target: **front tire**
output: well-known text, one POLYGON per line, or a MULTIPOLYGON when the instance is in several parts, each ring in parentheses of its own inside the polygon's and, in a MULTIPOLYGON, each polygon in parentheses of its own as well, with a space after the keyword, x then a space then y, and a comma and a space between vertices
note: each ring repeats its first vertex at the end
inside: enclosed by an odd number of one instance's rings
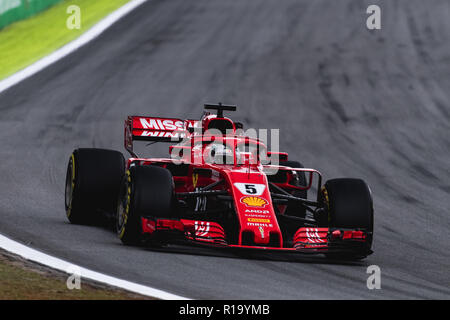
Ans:
POLYGON ((132 166, 126 173, 119 197, 117 212, 117 230, 120 240, 127 245, 139 245, 142 241, 142 234, 141 217, 171 218, 173 210, 172 206, 174 199, 174 192, 173 179, 170 171, 164 168, 150 165, 151 166, 132 166))
POLYGON ((341 178, 327 181, 321 191, 321 198, 324 203, 325 209, 324 213, 328 215, 328 224, 329 228, 346 229, 357 229, 365 231, 367 238, 365 244, 360 248, 354 252, 343 254, 328 254, 328 258, 355 259, 363 259, 371 252, 371 248, 373 237, 373 219, 374 213, 373 206, 373 202, 369 186, 361 179, 341 178))

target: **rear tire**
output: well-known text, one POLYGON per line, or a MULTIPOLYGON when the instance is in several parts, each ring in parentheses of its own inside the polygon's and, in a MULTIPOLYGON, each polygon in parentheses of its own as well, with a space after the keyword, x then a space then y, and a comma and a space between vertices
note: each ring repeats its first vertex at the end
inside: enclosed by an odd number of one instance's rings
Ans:
POLYGON ((99 211, 114 213, 117 205, 116 201, 118 196, 119 190, 125 169, 125 163, 123 155, 119 152, 111 150, 87 148, 81 148, 75 150, 69 159, 66 176, 65 199, 65 206, 67 218, 71 223, 82 224, 90 224, 97 223, 100 219, 101 215, 99 211))
POLYGON ((139 245, 142 241, 142 234, 141 217, 171 218, 173 209, 174 193, 173 179, 171 172, 163 167, 151 166, 132 166, 126 173, 119 197, 117 212, 117 230, 120 240, 127 245, 139 245))
POLYGON ((366 232, 368 236, 365 246, 356 252, 345 254, 328 254, 328 258, 351 259, 361 259, 366 257, 371 251, 373 228, 373 203, 370 188, 362 179, 341 178, 327 181, 322 189, 321 198, 325 205, 325 210, 328 215, 328 226, 331 228, 354 229, 360 229, 366 232))

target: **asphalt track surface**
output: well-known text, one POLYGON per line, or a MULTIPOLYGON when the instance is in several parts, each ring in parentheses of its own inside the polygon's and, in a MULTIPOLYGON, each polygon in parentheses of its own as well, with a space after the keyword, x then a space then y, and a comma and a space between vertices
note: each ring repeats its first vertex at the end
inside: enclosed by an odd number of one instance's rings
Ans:
MULTIPOLYGON (((345 299, 450 298, 450 243, 449 239, 450 169, 450 2, 446 0, 416 1, 262 1, 181 0, 177 1, 149 1, 113 26, 97 39, 66 58, 0 95, 0 198, 0 233, 48 253, 91 269, 191 298, 216 299, 345 299), (364 178, 372 188, 376 216, 374 254, 362 262, 351 264, 340 263, 332 264, 321 258, 254 257, 250 259, 213 251, 178 248, 165 252, 123 246, 113 232, 102 228, 71 225, 66 221, 63 203, 66 164, 71 151, 77 147, 102 147, 123 150, 123 121, 128 114, 162 115, 185 118, 199 118, 204 102, 236 103, 240 107, 234 117, 244 122, 247 128, 281 128, 281 148, 309 167, 318 168, 326 178, 351 176, 364 178), (370 3, 382 6, 382 30, 366 30, 366 8, 370 3), (366 267, 373 264, 381 268, 381 290, 368 290, 366 267)), ((168 145, 150 148, 158 153, 168 145)))

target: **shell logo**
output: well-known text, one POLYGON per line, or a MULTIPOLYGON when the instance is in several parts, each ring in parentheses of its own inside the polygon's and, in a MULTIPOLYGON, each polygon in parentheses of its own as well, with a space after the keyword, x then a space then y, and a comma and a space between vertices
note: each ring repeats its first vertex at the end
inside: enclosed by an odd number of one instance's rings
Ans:
POLYGON ((267 205, 268 203, 269 202, 265 199, 260 197, 243 197, 242 199, 241 197, 241 202, 245 204, 250 207, 263 207, 267 205))

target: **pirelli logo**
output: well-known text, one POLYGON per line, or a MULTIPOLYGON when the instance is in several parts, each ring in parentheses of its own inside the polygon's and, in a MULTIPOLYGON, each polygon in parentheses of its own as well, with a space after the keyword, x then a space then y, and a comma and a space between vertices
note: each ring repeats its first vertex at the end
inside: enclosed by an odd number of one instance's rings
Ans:
POLYGON ((248 218, 248 222, 264 223, 270 223, 270 219, 253 218, 248 218))

